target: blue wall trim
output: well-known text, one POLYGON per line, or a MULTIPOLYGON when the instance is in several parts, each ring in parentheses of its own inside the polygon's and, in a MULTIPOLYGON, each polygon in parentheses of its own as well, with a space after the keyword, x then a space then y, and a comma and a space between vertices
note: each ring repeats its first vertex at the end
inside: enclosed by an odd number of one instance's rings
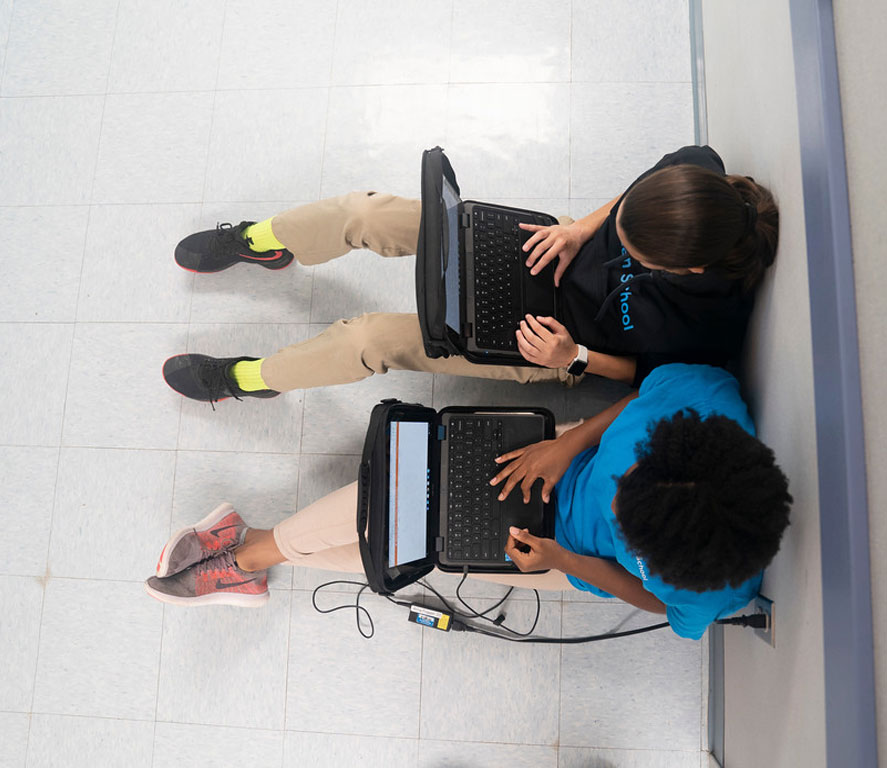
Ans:
POLYGON ((832 0, 791 0, 790 5, 797 95, 808 256, 820 508, 827 751, 828 766, 877 766, 873 639, 865 458, 855 296, 848 196, 832 0))

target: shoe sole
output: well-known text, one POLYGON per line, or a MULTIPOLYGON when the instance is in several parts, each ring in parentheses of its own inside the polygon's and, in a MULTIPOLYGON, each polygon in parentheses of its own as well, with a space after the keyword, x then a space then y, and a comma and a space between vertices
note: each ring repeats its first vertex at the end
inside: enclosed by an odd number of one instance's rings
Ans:
POLYGON ((214 274, 230 268, 240 263, 252 263, 257 264, 267 269, 278 271, 287 268, 296 260, 292 257, 286 261, 280 257, 275 257, 272 259, 264 259, 260 257, 253 258, 248 257, 241 258, 231 263, 216 269, 194 269, 187 267, 176 261, 176 264, 182 269, 193 274, 214 274), (285 261, 285 263, 279 264, 267 263, 270 261, 279 261, 277 260, 285 261))
POLYGON ((270 591, 257 595, 250 595, 239 593, 233 593, 215 592, 193 597, 183 597, 166 594, 153 589, 145 582, 145 590, 149 596, 161 602, 188 607, 194 607, 206 605, 228 605, 247 608, 256 608, 264 606, 270 598, 270 591))
POLYGON ((184 537, 192 532, 201 532, 209 529, 228 514, 235 511, 234 506, 227 502, 223 502, 205 517, 195 525, 183 528, 175 533, 168 541, 162 551, 156 567, 156 576, 161 579, 176 574, 169 571, 169 561, 167 556, 184 537))

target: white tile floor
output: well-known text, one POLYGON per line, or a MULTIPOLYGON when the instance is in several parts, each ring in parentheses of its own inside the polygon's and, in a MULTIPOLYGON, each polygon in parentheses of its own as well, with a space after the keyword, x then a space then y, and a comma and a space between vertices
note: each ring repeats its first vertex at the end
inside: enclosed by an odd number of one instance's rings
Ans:
MULTIPOLYGON (((342 315, 412 309, 412 259, 384 262, 363 252, 322 267, 273 273, 240 265, 219 275, 193 276, 177 269, 170 256, 178 238, 219 221, 267 217, 283 207, 360 187, 417 195, 420 150, 438 143, 447 148, 467 197, 488 197, 579 216, 616 194, 663 153, 693 140, 687 0, 482 0, 188 0, 0 0, 0 230, 4 231, 0 288, 0 658, 0 768, 108 766, 390 766, 698 767, 702 755, 705 648, 664 633, 589 646, 501 646, 489 640, 421 631, 389 603, 369 598, 377 636, 362 640, 349 613, 321 616, 312 610, 310 589, 327 575, 278 568, 266 609, 173 609, 146 598, 141 587, 167 534, 227 497, 255 524, 268 525, 353 478, 368 410, 380 397, 393 396, 430 403, 545 403, 562 419, 575 419, 614 399, 619 389, 601 384, 573 392, 399 372, 351 386, 293 393, 273 401, 223 402, 217 410, 177 397, 159 377, 164 357, 187 349, 215 354, 265 353, 310 334, 342 315)), ((627 606, 573 594, 545 596, 539 630, 573 636, 648 619, 627 606)), ((533 605, 522 592, 507 611, 516 626, 530 621, 533 605)), ((466 590, 482 607, 500 590, 477 583, 466 590)), ((453 580, 437 576, 434 583, 451 593, 453 580)))

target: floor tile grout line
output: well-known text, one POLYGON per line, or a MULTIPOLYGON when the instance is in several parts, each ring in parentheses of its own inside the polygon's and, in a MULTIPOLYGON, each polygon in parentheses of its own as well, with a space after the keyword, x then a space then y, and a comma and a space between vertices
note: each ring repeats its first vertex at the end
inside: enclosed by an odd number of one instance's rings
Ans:
MULTIPOLYGON (((49 533, 47 537, 45 565, 37 641, 37 652, 31 696, 31 711, 36 697, 36 686, 40 660, 40 647, 43 627, 46 592, 50 579, 50 561, 52 542, 52 533, 58 499, 63 451, 64 431, 76 339, 77 323, 65 323, 70 326, 70 345, 67 364, 67 371, 64 390, 65 394, 63 402, 59 426, 56 465, 56 474, 49 520, 49 533)), ((92 210, 91 205, 87 212, 87 220, 83 238, 77 296, 75 304, 75 319, 76 309, 79 305, 88 236, 92 210)), ((98 164, 98 147, 97 145, 92 184, 94 188, 98 164)), ((101 125, 104 119, 105 99, 103 99, 101 125)), ((30 748, 30 722, 29 724, 28 751, 30 748)), ((115 14, 119 10, 119 1, 115 14)), ((90 200, 92 196, 92 190, 90 190, 90 200)), ((101 135, 100 129, 99 144, 101 135)))
POLYGON ((606 80, 584 79, 575 80, 565 79, 539 80, 516 79, 516 80, 497 80, 457 81, 448 80, 393 82, 317 83, 277 88, 253 88, 247 87, 225 88, 198 88, 124 91, 120 90, 102 90, 59 93, 42 93, 8 94, 1 97, 6 100, 49 99, 71 99, 102 95, 118 97, 137 96, 159 96, 175 94, 196 94, 252 92, 290 92, 371 88, 375 89, 418 88, 451 85, 459 87, 516 87, 558 85, 624 86, 644 85, 665 86, 678 85, 683 86, 692 85, 692 81, 682 79, 660 80, 606 80))
MULTIPOLYGON (((567 167, 568 178, 567 183, 568 201, 571 201, 573 196, 573 189, 572 185, 573 181, 573 136, 572 132, 573 120, 573 54, 574 50, 573 41, 573 25, 574 5, 573 0, 570 0, 570 20, 568 40, 570 48, 569 61, 570 65, 569 74, 570 82, 568 98, 567 143, 568 160, 567 167)), ((568 210, 566 215, 569 215, 570 202, 568 202, 568 210)))
POLYGON ((163 636, 165 621, 166 605, 161 603, 160 641, 158 653, 157 679, 155 689, 155 701, 152 736, 152 741, 150 765, 154 766, 154 761, 156 746, 160 686, 162 667, 162 660, 163 636))
MULTIPOLYGON (((206 206, 207 188, 212 148, 213 131, 215 126, 216 108, 218 92, 218 81, 220 75, 224 41, 224 36, 227 19, 228 7, 228 2, 225 0, 223 8, 221 28, 219 34, 219 43, 215 81, 215 87, 212 91, 212 103, 210 109, 210 122, 207 137, 204 176, 200 204, 200 215, 202 220, 206 206)), ((186 340, 186 352, 190 352, 192 338, 193 302, 196 279, 196 273, 191 278, 191 288, 189 298, 188 321, 188 328, 186 340)), ((179 422, 177 432, 176 446, 178 450, 181 439, 181 421, 184 406, 182 402, 179 411, 179 422)))
MULTIPOLYGON (((557 745, 538 741, 522 742, 485 739, 456 739, 444 737, 420 738, 408 736, 375 734, 363 732, 347 732, 319 730, 265 728, 254 726, 192 720, 158 719, 157 724, 177 725, 211 729, 216 728, 244 732, 256 731, 269 734, 308 734, 334 737, 339 736, 361 737, 409 742, 429 741, 458 744, 482 744, 496 746, 505 746, 557 748, 557 745)), ((25 712, 18 710, 10 710, 0 709, 0 714, 36 715, 55 718, 66 718, 147 724, 154 722, 146 718, 122 717, 94 714, 84 714, 50 711, 25 712)), ((683 754, 697 754, 705 751, 697 749, 674 749, 657 747, 578 745, 563 745, 570 749, 595 749, 614 752, 633 752, 683 754)))
MULTIPOLYGON (((290 201, 273 200, 269 199, 237 200, 216 199, 206 200, 150 200, 115 202, 73 202, 51 203, 24 203, 8 204, 0 203, 0 209, 39 208, 119 207, 176 206, 198 205, 247 204, 264 205, 271 204, 288 205, 290 201)), ((568 200, 571 195, 493 195, 503 202, 513 200, 568 200)), ((608 201, 611 197, 603 194, 597 195, 584 195, 574 198, 608 201)), ((294 203, 303 204, 315 202, 315 200, 298 200, 294 203)))
POLYGON ((9 12, 9 26, 3 44, 3 56, 0 60, 0 96, 3 92, 3 82, 5 78, 6 70, 6 66, 8 58, 8 45, 12 32, 15 15, 15 8, 16 0, 11 0, 9 12))
POLYGON ((450 30, 448 52, 447 79, 447 91, 453 83, 452 80, 453 56, 453 40, 455 28, 455 0, 450 0, 450 30))
MULTIPOLYGON (((331 92, 336 45, 339 22, 339 1, 337 0, 333 15, 334 22, 333 27, 333 38, 331 42, 331 51, 328 75, 328 83, 322 145, 320 151, 320 165, 318 179, 317 200, 322 199, 327 134, 329 129, 329 124, 331 105, 331 92)), ((302 454, 305 422, 309 390, 300 390, 303 394, 301 403, 302 407, 298 446, 300 459, 302 454)), ((308 318, 308 325, 312 325, 312 316, 313 312, 316 282, 315 268, 311 267, 311 289, 309 297, 308 318)), ((298 478, 301 482, 301 465, 298 478)))
MULTIPOLYGON (((335 54, 339 20, 339 4, 337 0, 334 11, 333 38, 331 44, 331 51, 328 75, 328 83, 322 142, 320 150, 320 163, 318 179, 317 200, 322 199, 327 136, 328 132, 331 107, 331 92, 335 54)), ((311 274, 311 289, 309 297, 308 318, 310 324, 314 307, 315 285, 315 271, 312 267, 311 274)), ((301 446, 301 434, 300 436, 300 448, 301 446)))
MULTIPOLYGON (((293 604, 296 596, 290 593, 288 617, 284 672, 284 696, 283 719, 283 730, 286 731, 288 713, 288 709, 290 649, 292 640, 292 624, 293 604)), ((293 573, 291 568, 291 583, 292 585, 293 573)), ((283 751, 282 749, 281 762, 283 761, 283 751)))
MULTIPOLYGON (((417 734, 417 740, 422 740, 422 711, 424 688, 424 653, 425 649, 424 646, 425 634, 423 631, 420 635, 419 681, 419 694, 418 711, 417 726, 416 730, 417 734)), ((423 586, 423 599, 427 598, 428 592, 423 586)))

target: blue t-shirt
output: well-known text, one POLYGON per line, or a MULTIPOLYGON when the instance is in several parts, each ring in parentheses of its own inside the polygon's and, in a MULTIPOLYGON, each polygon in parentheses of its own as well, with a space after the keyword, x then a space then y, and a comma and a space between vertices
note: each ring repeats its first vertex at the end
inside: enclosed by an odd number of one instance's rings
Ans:
MULTIPOLYGON (((701 365, 671 364, 656 368, 642 383, 638 397, 630 402, 604 433, 599 446, 588 449, 576 457, 556 487, 557 499, 556 539, 566 548, 579 554, 599 557, 616 562, 642 580, 644 587, 666 605, 668 622, 679 636, 700 639, 709 624, 742 608, 757 594, 763 574, 759 574, 737 587, 701 592, 675 588, 648 572, 644 561, 627 550, 612 508, 612 502, 617 490, 617 481, 636 461, 636 445, 647 439, 649 426, 684 409, 694 409, 702 418, 716 413, 733 419, 750 434, 754 434, 754 426, 739 392, 738 381, 723 369, 701 365)), ((573 576, 567 576, 573 586, 607 598, 611 595, 573 576)))

